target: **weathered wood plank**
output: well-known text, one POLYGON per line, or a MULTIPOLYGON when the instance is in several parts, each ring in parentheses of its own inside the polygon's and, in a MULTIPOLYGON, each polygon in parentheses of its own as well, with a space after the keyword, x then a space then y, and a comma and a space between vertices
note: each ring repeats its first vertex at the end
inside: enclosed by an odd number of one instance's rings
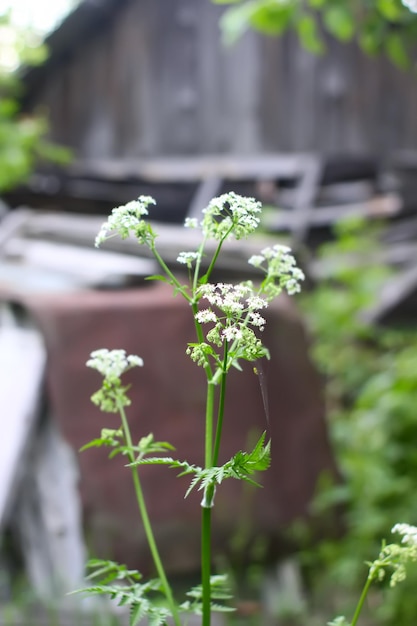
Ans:
POLYGON ((326 37, 328 55, 312 56, 302 49, 294 33, 267 41, 251 31, 232 48, 221 47, 218 22, 224 8, 202 0, 113 0, 111 12, 103 16, 103 3, 84 3, 70 29, 64 28, 54 38, 51 59, 42 71, 38 68, 27 76, 31 106, 44 106, 51 112, 51 136, 75 147, 77 156, 114 157, 135 155, 187 154, 311 150, 329 154, 348 152, 386 153, 396 148, 412 148, 417 143, 417 123, 416 119, 417 85, 410 75, 395 68, 385 58, 369 59, 353 44, 342 44, 326 37), (53 82, 59 83, 59 89, 53 89, 53 82))
POLYGON ((125 279, 132 277, 144 277, 157 273, 158 267, 154 260, 102 250, 84 248, 79 246, 40 240, 31 240, 20 238, 11 239, 4 250, 5 257, 23 263, 29 264, 32 268, 37 267, 80 277, 87 284, 101 284, 116 280, 121 277, 125 279))
POLYGON ((0 463, 0 533, 9 519, 10 512, 25 465, 27 452, 34 432, 38 415, 46 357, 45 349, 38 333, 31 329, 2 325, 0 329, 0 396, 1 412, 0 463))
POLYGON ((362 312, 361 317, 367 324, 374 324, 380 322, 396 308, 400 306, 409 296, 417 292, 417 263, 415 262, 399 273, 394 278, 388 281, 384 286, 375 304, 362 312))
MULTIPOLYGON (((53 214, 47 213, 43 214, 33 211, 21 231, 21 236, 26 237, 29 241, 33 239, 41 239, 47 242, 64 243, 87 247, 93 253, 94 240, 105 218, 98 216, 85 216, 61 213, 53 214)), ((246 262, 250 256, 258 252, 260 248, 277 243, 276 236, 257 235, 245 240, 230 240, 225 242, 221 256, 218 262, 219 269, 240 272, 256 271, 246 262)), ((200 242, 200 233, 192 229, 187 229, 180 226, 159 224, 154 226, 158 233, 157 247, 166 262, 180 268, 176 261, 179 252, 196 249, 200 242)), ((118 252, 146 259, 152 257, 150 252, 146 246, 139 247, 136 240, 129 238, 125 240, 116 237, 108 240, 102 248, 106 251, 118 252)), ((216 246, 216 241, 207 241, 207 254, 214 253, 216 246)), ((203 266, 207 259, 203 260, 203 266)))
POLYGON ((161 157, 149 159, 125 159, 121 160, 105 159, 78 160, 69 167, 70 174, 78 176, 97 176, 113 180, 125 180, 132 177, 159 183, 174 182, 198 182, 210 176, 220 176, 227 180, 296 178, 301 175, 310 164, 312 155, 307 153, 289 154, 258 154, 249 156, 227 155, 202 155, 190 157, 161 157))
POLYGON ((19 539, 26 571, 32 588, 38 598, 59 605, 79 605, 81 601, 80 597, 65 598, 65 594, 83 587, 87 553, 83 536, 81 506, 78 490, 78 469, 75 458, 75 453, 63 439, 52 419, 45 416, 31 440, 31 446, 26 455, 26 470, 15 509, 12 524, 19 539))
MULTIPOLYGON (((349 203, 337 205, 321 207, 313 207, 308 211, 301 215, 306 221, 306 228, 314 227, 329 226, 341 220, 352 217, 360 217, 368 219, 379 219, 396 215, 401 211, 402 205, 401 199, 396 194, 389 194, 381 196, 376 196, 366 201, 355 203, 349 203)), ((275 214, 271 213, 267 214, 264 219, 265 226, 271 231, 290 230, 297 232, 300 227, 304 228, 303 222, 300 224, 301 214, 289 210, 278 212, 275 214)))

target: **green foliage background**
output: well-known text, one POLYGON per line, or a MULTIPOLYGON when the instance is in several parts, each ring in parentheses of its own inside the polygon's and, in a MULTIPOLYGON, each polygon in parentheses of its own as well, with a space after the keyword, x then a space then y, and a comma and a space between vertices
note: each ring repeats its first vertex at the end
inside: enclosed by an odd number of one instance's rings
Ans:
MULTIPOLYGON (((346 601, 346 612, 339 604, 337 611, 349 614, 350 603, 357 601, 357 591, 364 582, 367 570, 365 563, 377 553, 383 539, 389 540, 392 526, 397 522, 417 523, 417 448, 416 444, 417 424, 417 328, 370 326, 361 320, 361 312, 375 302, 386 279, 393 276, 393 271, 376 261, 382 248, 376 233, 358 219, 337 226, 337 240, 322 247, 320 257, 333 269, 331 277, 321 283, 311 294, 304 297, 303 306, 314 340, 314 357, 327 382, 329 427, 336 457, 344 479, 343 485, 330 485, 324 480, 314 505, 314 514, 330 516, 333 505, 343 505, 345 513, 346 534, 340 539, 323 541, 315 550, 305 552, 303 557, 313 588, 319 597, 329 597, 334 593, 346 601)), ((386 602, 382 601, 385 591, 375 598, 377 624, 389 626, 407 626, 414 623, 417 612, 417 564, 404 583, 389 591, 386 602)))
POLYGON ((21 66, 41 63, 46 59, 47 49, 33 35, 30 31, 18 29, 12 25, 9 13, 0 14, 0 59, 11 55, 16 60, 15 67, 0 64, 0 192, 7 191, 27 179, 40 159, 52 160, 61 163, 67 163, 69 159, 69 152, 63 148, 48 142, 46 138, 48 127, 46 118, 44 114, 28 115, 21 112, 19 101, 23 91, 23 87, 19 74, 21 66))
POLYGON ((372 55, 383 53, 396 65, 403 69, 411 66, 413 62, 413 52, 417 35, 417 14, 412 13, 400 0, 212 0, 217 4, 231 5, 222 17, 221 24, 225 41, 232 43, 242 35, 249 27, 268 35, 280 35, 289 30, 296 32, 303 46, 312 53, 319 54, 325 52, 324 31, 343 42, 356 41, 365 53, 372 55))

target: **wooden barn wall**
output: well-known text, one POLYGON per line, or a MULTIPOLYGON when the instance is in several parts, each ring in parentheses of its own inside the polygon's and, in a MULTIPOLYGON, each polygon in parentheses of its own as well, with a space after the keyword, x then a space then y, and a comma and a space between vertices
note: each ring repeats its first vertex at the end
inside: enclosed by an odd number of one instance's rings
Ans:
POLYGON ((330 40, 327 55, 316 57, 304 52, 291 34, 279 39, 262 37, 250 32, 233 48, 225 48, 220 41, 218 23, 222 8, 206 0, 133 0, 125 5, 107 29, 83 45, 74 44, 74 53, 49 76, 36 101, 49 109, 53 138, 73 147, 80 157, 122 157, 211 153, 243 153, 265 151, 320 151, 324 153, 363 151, 379 153, 396 149, 417 147, 417 87, 415 78, 394 68, 385 59, 368 59, 353 45, 346 46, 330 40))

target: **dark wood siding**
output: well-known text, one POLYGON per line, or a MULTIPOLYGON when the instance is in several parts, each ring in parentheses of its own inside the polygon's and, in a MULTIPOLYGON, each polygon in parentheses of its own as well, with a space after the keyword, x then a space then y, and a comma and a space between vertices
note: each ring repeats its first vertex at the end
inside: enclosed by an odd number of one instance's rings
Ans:
POLYGON ((417 88, 415 76, 400 72, 383 59, 368 59, 354 46, 328 41, 328 55, 315 57, 303 51, 292 34, 280 39, 262 37, 250 32, 234 47, 226 48, 221 45, 218 22, 223 8, 205 0, 130 0, 88 40, 79 44, 75 41, 72 49, 59 63, 51 64, 42 85, 33 91, 32 104, 45 106, 50 114, 52 137, 74 148, 78 156, 90 158, 204 154, 209 153, 251 153, 277 151, 319 151, 325 154, 356 151, 380 154, 396 149, 417 148, 417 88))

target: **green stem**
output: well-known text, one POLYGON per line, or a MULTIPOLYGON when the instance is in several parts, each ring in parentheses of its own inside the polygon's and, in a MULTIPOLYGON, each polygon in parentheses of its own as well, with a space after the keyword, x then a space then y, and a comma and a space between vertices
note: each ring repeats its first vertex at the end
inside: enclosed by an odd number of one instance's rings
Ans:
MULTIPOLYGON (((210 583, 211 573, 211 496, 209 506, 202 506, 201 554, 202 599, 202 608, 203 612, 202 621, 202 626, 210 626, 211 618, 211 587, 210 583)), ((215 385, 209 380, 207 386, 206 412, 205 435, 205 469, 210 468, 212 464, 213 430, 213 422, 215 385)))
POLYGON ((202 545, 201 549, 202 593, 202 626, 210 626, 211 620, 211 587, 210 583, 211 573, 211 508, 203 507, 202 510, 202 545))
POLYGON ((189 303, 192 302, 192 298, 186 291, 183 285, 182 285, 171 271, 159 253, 154 245, 152 245, 151 250, 152 253, 164 272, 178 290, 189 303))
POLYGON ((206 241, 206 237, 204 237, 204 238, 200 245, 198 249, 198 255, 194 271, 194 275, 192 284, 193 296, 195 299, 196 293, 198 286, 200 269, 206 241))
POLYGON ((229 234, 233 231, 234 226, 233 224, 230 228, 221 240, 220 240, 216 250, 211 261, 208 269, 204 276, 205 282, 207 283, 209 279, 218 257, 222 248, 223 244, 227 238, 229 234))
POLYGON ((214 408, 215 386, 212 382, 208 381, 207 390, 206 409, 205 432, 205 469, 212 467, 213 436, 213 420, 214 408))
MULTIPOLYGON (((198 311, 198 306, 196 302, 192 300, 191 304, 196 332, 197 338, 200 344, 204 342, 204 337, 202 329, 200 323, 196 319, 196 315, 198 311)), ((206 375, 207 381, 210 382, 213 380, 213 374, 212 369, 209 362, 207 358, 205 363, 204 368, 206 375)))
POLYGON ((222 433, 224 410, 227 375, 228 346, 227 340, 225 341, 225 345, 223 359, 223 368, 220 386, 220 391, 217 421, 215 439, 214 450, 212 462, 212 466, 216 466, 218 462, 222 433))
MULTIPOLYGON (((177 607, 174 600, 171 588, 164 570, 152 529, 139 477, 137 466, 132 466, 131 468, 134 487, 137 501, 144 529, 156 570, 161 581, 164 592, 176 626, 181 626, 181 623, 177 607)), ((131 449, 133 445, 129 425, 123 405, 119 405, 118 408, 120 413, 124 435, 127 447, 131 449)), ((131 463, 135 462, 134 452, 129 451, 128 456, 131 463)))
POLYGON ((363 607, 363 605, 365 600, 371 584, 373 580, 374 579, 370 576, 369 575, 362 591, 360 598, 357 605, 351 622, 351 626, 356 626, 359 616, 363 607))

